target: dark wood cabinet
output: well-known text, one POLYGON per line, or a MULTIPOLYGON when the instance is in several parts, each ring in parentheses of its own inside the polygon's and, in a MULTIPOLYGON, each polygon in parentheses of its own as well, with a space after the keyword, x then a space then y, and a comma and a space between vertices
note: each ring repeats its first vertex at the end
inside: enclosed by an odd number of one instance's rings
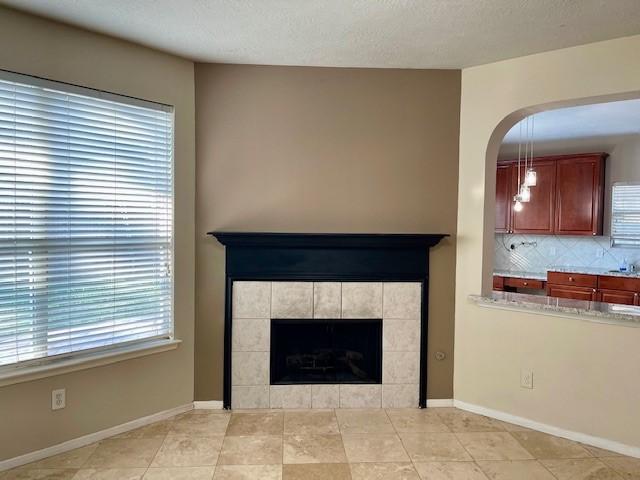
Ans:
POLYGON ((547 274, 547 296, 578 300, 596 301, 598 297, 597 292, 598 276, 594 275, 574 273, 549 271, 547 274))
MULTIPOLYGON (((552 160, 539 160, 533 162, 537 178, 537 183, 535 187, 531 187, 531 200, 524 204, 524 208, 519 212, 513 212, 511 233, 549 234, 553 234, 554 230, 555 197, 556 183, 556 162, 552 160)), ((513 167, 513 171, 514 179, 513 183, 518 186, 518 176, 517 167, 513 167)), ((524 171, 521 171, 521 176, 524 177, 524 171)))
POLYGON ((504 289, 504 277, 500 276, 493 276, 493 290, 499 291, 503 291, 504 289))
MULTIPOLYGON (((584 154, 538 157, 532 161, 537 174, 537 185, 531 188, 531 201, 523 204, 523 209, 519 213, 513 210, 513 198, 518 189, 517 161, 512 160, 499 162, 496 173, 496 233, 518 233, 568 235, 601 235, 603 227, 604 184, 605 153, 584 154)), ((520 183, 525 172, 522 166, 520 183)))
POLYGON ((555 233, 562 235, 602 235, 603 225, 604 179, 605 154, 589 154, 557 159, 556 178, 556 200, 555 233))
POLYGON ((547 295, 553 297, 578 300, 597 301, 597 292, 596 288, 565 285, 556 285, 547 283, 547 295))
POLYGON ((544 289, 545 282, 541 280, 525 278, 505 277, 504 280, 504 287, 507 287, 515 289, 544 289))
POLYGON ((581 300, 598 301, 608 303, 630 305, 640 305, 640 278, 632 277, 584 274, 578 273, 548 271, 547 276, 547 296, 581 300))
POLYGON ((496 174, 496 195, 495 210, 496 214, 495 219, 495 231, 498 233, 511 233, 511 216, 513 200, 513 195, 512 191, 513 187, 513 171, 512 164, 498 164, 496 174))
POLYGON ((598 289, 598 301, 608 303, 620 304, 629 305, 638 305, 638 293, 627 291, 612 290, 598 289))
POLYGON ((547 279, 548 283, 561 285, 586 287, 595 288, 598 286, 598 276, 596 275, 576 273, 549 271, 547 274, 547 279))

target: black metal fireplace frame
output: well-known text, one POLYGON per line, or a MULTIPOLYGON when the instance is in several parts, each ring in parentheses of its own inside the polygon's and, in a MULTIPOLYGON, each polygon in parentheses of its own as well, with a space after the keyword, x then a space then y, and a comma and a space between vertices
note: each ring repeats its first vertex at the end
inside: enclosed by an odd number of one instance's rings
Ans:
POLYGON ((226 247, 225 264, 226 268, 223 391, 223 405, 225 409, 231 408, 232 294, 234 281, 332 281, 421 282, 421 320, 419 407, 425 408, 427 395, 428 313, 429 249, 449 235, 443 234, 305 234, 283 233, 227 232, 208 232, 226 247))

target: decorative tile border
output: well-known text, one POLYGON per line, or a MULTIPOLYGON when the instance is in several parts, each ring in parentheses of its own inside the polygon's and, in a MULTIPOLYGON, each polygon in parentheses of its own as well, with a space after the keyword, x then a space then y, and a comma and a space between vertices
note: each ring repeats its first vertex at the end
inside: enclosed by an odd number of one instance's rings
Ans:
POLYGON ((421 284, 416 282, 260 282, 238 281, 233 284, 232 381, 232 408, 345 408, 418 407, 419 394, 421 284), (381 385, 269 385, 270 345, 271 318, 383 318, 383 368, 381 385))

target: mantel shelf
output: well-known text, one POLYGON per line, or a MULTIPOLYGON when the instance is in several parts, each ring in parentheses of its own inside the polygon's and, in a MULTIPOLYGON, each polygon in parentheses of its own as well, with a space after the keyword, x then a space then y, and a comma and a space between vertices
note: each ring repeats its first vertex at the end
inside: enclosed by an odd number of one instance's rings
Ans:
POLYGON ((420 248, 429 248, 436 245, 449 234, 374 234, 352 233, 283 233, 261 232, 234 232, 214 231, 208 233, 225 246, 297 248, 295 247, 314 248, 383 248, 387 249, 420 248))

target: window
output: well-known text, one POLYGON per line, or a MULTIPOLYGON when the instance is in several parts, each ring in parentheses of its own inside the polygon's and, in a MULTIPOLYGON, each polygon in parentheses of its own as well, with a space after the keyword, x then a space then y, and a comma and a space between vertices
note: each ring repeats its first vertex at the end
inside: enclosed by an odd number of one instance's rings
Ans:
POLYGON ((611 237, 611 244, 615 247, 631 247, 640 248, 640 183, 614 183, 612 187, 611 237))
POLYGON ((173 111, 171 107, 15 74, 0 71, 0 371, 72 354, 119 347, 130 343, 173 337, 172 298, 173 111))

